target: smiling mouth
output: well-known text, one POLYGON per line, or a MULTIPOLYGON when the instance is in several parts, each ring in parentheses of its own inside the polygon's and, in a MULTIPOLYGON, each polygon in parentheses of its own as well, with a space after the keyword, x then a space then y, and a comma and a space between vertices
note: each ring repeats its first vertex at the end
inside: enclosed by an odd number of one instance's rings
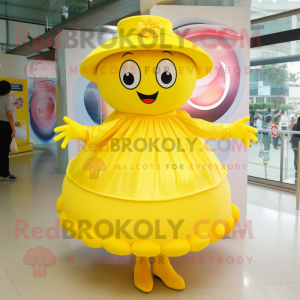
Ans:
POLYGON ((158 93, 157 91, 156 93, 151 95, 147 95, 137 92, 137 93, 139 97, 143 102, 147 104, 151 104, 156 100, 158 93))

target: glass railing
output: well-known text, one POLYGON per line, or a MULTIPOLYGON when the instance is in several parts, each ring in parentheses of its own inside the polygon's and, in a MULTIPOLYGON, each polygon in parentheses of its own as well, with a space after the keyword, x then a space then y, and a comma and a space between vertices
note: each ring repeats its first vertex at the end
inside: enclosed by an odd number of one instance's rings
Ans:
POLYGON ((6 53, 6 52, 15 48, 17 46, 14 44, 0 43, 0 52, 6 53))
POLYGON ((81 14, 85 12, 90 8, 94 7, 108 0, 80 0, 66 1, 62 1, 48 0, 50 3, 48 11, 47 9, 47 14, 49 22, 50 23, 52 24, 52 27, 61 23, 62 21, 61 15, 62 13, 62 6, 64 5, 65 6, 64 11, 66 20, 67 19, 74 17, 81 14))
MULTIPOLYGON (((107 1, 108 0, 46 0, 42 2, 37 1, 31 4, 24 0, 15 1, 13 0, 9 0, 4 3, 0 2, 0 16, 9 19, 15 19, 13 20, 9 20, 5 26, 6 36, 1 40, 0 49, 1 52, 6 52, 13 49, 22 42, 29 42, 33 39, 44 34, 46 23, 48 29, 58 26, 67 20, 71 19, 107 1), (24 41, 24 33, 26 37, 24 41), (61 16, 63 12, 64 17, 61 16)), ((98 24, 101 24, 100 19, 98 24)))
POLYGON ((299 131, 281 130, 258 129, 259 132, 255 135, 259 138, 257 143, 252 143, 248 151, 248 176, 252 176, 258 178, 275 181, 292 185, 296 185, 297 181, 298 144, 299 138, 295 137, 296 133, 300 135, 299 131))
POLYGON ((300 164, 300 137, 300 131, 265 129, 258 129, 258 133, 255 135, 259 138, 257 143, 251 143, 251 146, 248 151, 248 181, 253 183, 271 186, 275 188, 283 188, 292 191, 296 191, 296 209, 300 210, 300 172, 297 171, 300 164))

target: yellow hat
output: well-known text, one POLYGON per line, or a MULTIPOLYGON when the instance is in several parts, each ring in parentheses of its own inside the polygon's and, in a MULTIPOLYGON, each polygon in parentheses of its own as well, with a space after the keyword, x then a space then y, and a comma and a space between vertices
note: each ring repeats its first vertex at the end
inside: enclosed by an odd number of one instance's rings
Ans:
POLYGON ((210 57, 205 51, 195 44, 173 33, 172 28, 172 23, 165 18, 157 16, 134 16, 122 20, 117 24, 118 32, 118 36, 113 38, 99 46, 88 55, 80 65, 80 73, 88 79, 95 82, 96 80, 97 67, 101 60, 110 55, 121 52, 140 50, 157 50, 174 51, 182 53, 190 57, 195 62, 197 73, 197 80, 209 74, 213 67, 213 63, 210 57))

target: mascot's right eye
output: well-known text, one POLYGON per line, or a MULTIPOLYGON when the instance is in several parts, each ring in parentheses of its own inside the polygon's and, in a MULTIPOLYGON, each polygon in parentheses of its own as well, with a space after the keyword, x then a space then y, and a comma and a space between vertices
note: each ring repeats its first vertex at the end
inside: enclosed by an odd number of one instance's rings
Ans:
POLYGON ((135 61, 131 60, 126 60, 122 65, 120 69, 120 75, 119 73, 120 80, 123 86, 128 89, 134 89, 139 85, 141 78, 141 74, 140 69, 138 65, 135 61))

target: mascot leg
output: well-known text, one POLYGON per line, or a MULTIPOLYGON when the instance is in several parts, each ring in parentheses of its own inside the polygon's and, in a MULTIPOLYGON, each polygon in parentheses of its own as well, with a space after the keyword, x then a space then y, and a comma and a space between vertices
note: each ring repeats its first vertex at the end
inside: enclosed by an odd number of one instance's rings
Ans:
POLYGON ((137 288, 144 292, 151 292, 151 291, 153 287, 153 280, 151 271, 151 267, 150 263, 149 258, 136 256, 136 261, 134 269, 134 283, 137 288))
POLYGON ((176 290, 181 290, 185 289, 185 283, 183 279, 180 275, 176 273, 169 260, 168 256, 165 255, 161 253, 161 254, 157 256, 154 258, 153 269, 153 274, 157 277, 162 280, 165 285, 170 288, 176 290))

